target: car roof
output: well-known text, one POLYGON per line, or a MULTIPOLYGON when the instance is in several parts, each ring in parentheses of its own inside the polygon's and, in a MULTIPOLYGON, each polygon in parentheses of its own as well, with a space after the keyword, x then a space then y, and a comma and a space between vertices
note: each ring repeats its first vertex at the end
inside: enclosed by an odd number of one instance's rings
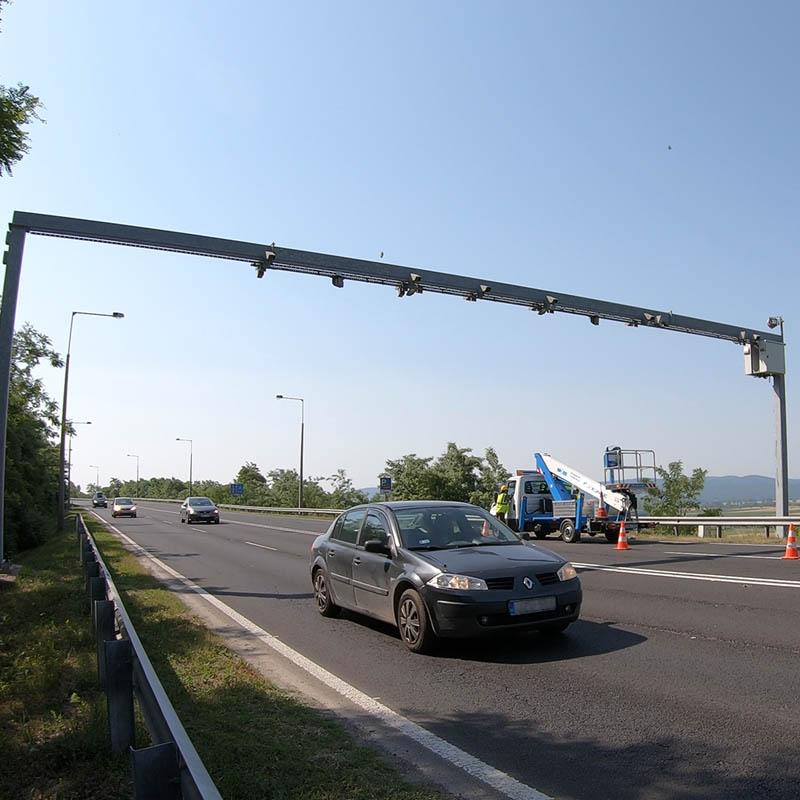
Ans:
POLYGON ((455 501, 427 500, 408 500, 404 501, 389 501, 365 504, 357 508, 385 508, 394 511, 412 510, 420 508, 451 507, 466 509, 473 509, 480 508, 472 504, 455 501))

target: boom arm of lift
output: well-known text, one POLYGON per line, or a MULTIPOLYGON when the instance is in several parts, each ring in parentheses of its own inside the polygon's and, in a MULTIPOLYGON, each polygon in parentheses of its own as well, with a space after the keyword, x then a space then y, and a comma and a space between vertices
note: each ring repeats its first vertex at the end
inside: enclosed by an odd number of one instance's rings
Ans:
POLYGON ((627 512, 630 506, 630 499, 624 494, 607 488, 600 483, 559 461, 548 454, 534 453, 537 467, 547 479, 549 487, 555 498, 559 500, 564 488, 556 484, 554 492, 554 482, 565 482, 585 493, 603 501, 620 512, 627 512))

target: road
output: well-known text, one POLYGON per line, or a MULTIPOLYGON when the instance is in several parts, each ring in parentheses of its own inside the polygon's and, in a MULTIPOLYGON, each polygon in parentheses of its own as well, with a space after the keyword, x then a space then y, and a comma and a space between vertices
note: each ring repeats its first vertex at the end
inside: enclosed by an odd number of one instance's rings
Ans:
MULTIPOLYGON (((180 525, 176 506, 144 502, 136 519, 116 519, 114 525, 149 552, 291 647, 350 684, 438 736, 551 798, 628 800, 678 798, 797 798, 800 793, 800 704, 797 675, 800 656, 800 562, 780 560, 783 547, 696 542, 632 541, 630 551, 617 551, 602 538, 571 545, 548 539, 544 544, 578 565, 584 590, 583 617, 555 642, 534 633, 476 642, 449 642, 432 658, 408 653, 391 627, 345 612, 339 619, 322 619, 315 610, 307 568, 312 536, 328 527, 326 521, 223 512, 221 525, 180 525)), ((109 510, 97 509, 109 521, 109 510)))

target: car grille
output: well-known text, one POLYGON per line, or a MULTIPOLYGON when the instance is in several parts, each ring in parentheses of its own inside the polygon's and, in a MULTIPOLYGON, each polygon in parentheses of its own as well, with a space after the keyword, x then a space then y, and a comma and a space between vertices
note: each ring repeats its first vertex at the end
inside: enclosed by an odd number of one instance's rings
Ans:
POLYGON ((548 585, 558 583, 559 579, 557 573, 542 573, 536 575, 537 580, 543 585, 548 585))
POLYGON ((514 582, 514 576, 510 577, 490 578, 486 579, 487 588, 490 590, 509 590, 513 588, 514 582))

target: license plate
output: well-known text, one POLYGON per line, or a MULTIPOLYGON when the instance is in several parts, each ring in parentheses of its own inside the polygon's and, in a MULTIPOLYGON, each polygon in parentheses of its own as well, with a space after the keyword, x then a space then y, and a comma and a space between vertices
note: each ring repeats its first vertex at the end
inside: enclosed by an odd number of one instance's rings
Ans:
POLYGON ((521 615, 554 610, 556 609, 556 600, 555 596, 547 596, 545 597, 530 598, 514 601, 509 601, 509 615, 521 615))

